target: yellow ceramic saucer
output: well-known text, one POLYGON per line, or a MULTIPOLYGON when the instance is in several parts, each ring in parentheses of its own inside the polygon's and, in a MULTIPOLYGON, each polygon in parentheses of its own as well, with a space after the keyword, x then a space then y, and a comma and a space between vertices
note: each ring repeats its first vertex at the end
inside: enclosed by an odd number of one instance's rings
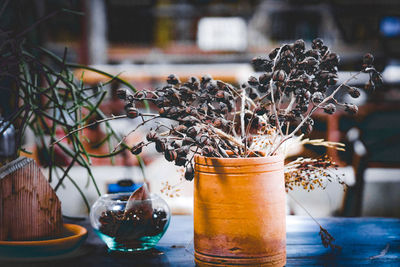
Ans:
POLYGON ((49 257, 56 256, 68 253, 76 249, 84 242, 87 237, 87 229, 79 225, 73 224, 64 224, 63 226, 62 237, 53 239, 36 241, 0 241, 0 260, 6 258, 6 259, 15 258, 32 258, 49 257))

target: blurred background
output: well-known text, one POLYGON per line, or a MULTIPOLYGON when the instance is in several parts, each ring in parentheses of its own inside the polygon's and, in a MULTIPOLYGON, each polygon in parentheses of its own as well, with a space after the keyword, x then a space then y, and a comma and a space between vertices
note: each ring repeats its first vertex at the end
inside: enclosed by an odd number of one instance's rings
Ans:
MULTIPOLYGON (((328 153, 340 166, 336 173, 345 174, 344 179, 350 187, 345 193, 342 187, 334 182, 325 189, 308 192, 297 189, 289 194, 315 216, 371 216, 400 217, 400 6, 400 2, 395 0, 370 1, 366 0, 295 1, 253 0, 183 0, 179 1, 157 0, 27 0, 10 1, 2 19, 17 28, 31 24, 55 10, 62 8, 78 11, 84 15, 61 13, 40 24, 29 36, 30 40, 61 56, 68 46, 67 61, 90 65, 127 80, 138 89, 150 89, 161 85, 169 74, 174 73, 184 80, 191 76, 201 77, 206 74, 236 85, 246 81, 249 76, 257 72, 249 63, 254 56, 265 55, 278 45, 304 38, 309 48, 312 40, 319 36, 334 51, 340 55, 339 82, 345 80, 361 68, 362 56, 368 52, 375 56, 375 66, 383 73, 384 87, 372 92, 362 91, 360 97, 354 100, 344 97, 343 101, 356 103, 360 110, 358 115, 352 117, 340 112, 332 116, 317 113, 315 129, 311 137, 346 143, 346 152, 340 152, 306 146, 292 152, 293 157, 302 156, 314 157, 328 153)), ((150 149, 145 151, 143 157, 147 166, 144 173, 149 180, 151 191, 158 193, 165 187, 165 182, 180 190, 179 197, 162 194, 170 204, 175 213, 192 213, 192 183, 182 181, 182 172, 154 151, 150 149)), ((93 172, 103 193, 132 186, 143 181, 143 175, 134 156, 127 153, 118 157, 113 166, 107 158, 93 161, 93 172)), ((57 192, 63 203, 64 214, 74 216, 85 214, 85 208, 76 189, 65 181, 65 186, 57 192)), ((124 114, 124 104, 115 97, 115 92, 120 86, 117 82, 106 86, 109 92, 102 106, 107 115, 124 114)), ((71 174, 84 189, 92 202, 98 197, 90 185, 83 168, 73 167, 71 174)), ((75 73, 76 77, 89 85, 108 81, 97 73, 77 69, 75 73)), ((112 126, 123 135, 136 126, 130 119, 112 121, 112 126)), ((306 215, 304 210, 288 197, 288 214, 306 215)), ((85 131, 87 137, 94 140, 104 134, 101 126, 85 131)), ((3 113, 7 114, 8 97, 2 90, 0 99, 3 113)), ((358 79, 352 84, 363 89, 366 80, 358 79)), ((139 132, 128 140, 131 145, 142 137, 139 132)), ((32 147, 36 157, 40 160, 40 148, 32 147)), ((100 152, 102 148, 92 146, 93 153, 100 152)), ((26 143, 33 143, 34 136, 28 136, 26 143)))

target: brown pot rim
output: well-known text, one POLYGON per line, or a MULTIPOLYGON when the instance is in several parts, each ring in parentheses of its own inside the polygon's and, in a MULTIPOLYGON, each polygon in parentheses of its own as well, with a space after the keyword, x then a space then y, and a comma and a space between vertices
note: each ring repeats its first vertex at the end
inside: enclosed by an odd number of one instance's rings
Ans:
POLYGON ((226 158, 212 157, 208 157, 196 154, 194 158, 194 160, 195 164, 199 165, 203 165, 210 166, 208 165, 219 166, 223 166, 227 167, 229 166, 252 165, 257 165, 272 164, 279 163, 284 161, 284 156, 280 154, 280 155, 269 156, 259 157, 237 158, 226 158))

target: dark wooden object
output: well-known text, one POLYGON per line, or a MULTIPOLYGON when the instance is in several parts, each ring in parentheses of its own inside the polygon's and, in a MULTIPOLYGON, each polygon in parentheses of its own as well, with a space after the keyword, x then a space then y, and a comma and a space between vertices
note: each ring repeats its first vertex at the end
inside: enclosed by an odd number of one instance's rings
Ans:
MULTIPOLYGON (((341 246, 343 250, 335 252, 322 246, 319 234, 319 228, 311 218, 305 217, 287 216, 287 266, 400 266, 400 219, 374 218, 322 218, 317 220, 336 238, 336 244, 341 246)), ((57 261, 41 260, 36 262, 31 260, 17 266, 41 267, 48 266, 93 266, 100 267, 105 266, 109 267, 118 266, 195 266, 193 254, 193 218, 189 216, 181 216, 177 215, 172 217, 170 226, 156 248, 163 253, 153 253, 137 255, 131 255, 115 253, 109 254, 105 245, 93 231, 88 220, 82 221, 67 221, 81 224, 87 228, 89 233, 88 239, 82 250, 88 253, 82 257, 70 258, 66 257, 57 261)), ((0 261, 0 266, 15 266, 15 263, 4 262, 0 261)))
POLYGON ((61 203, 45 177, 38 166, 33 159, 21 157, 0 168, 0 240, 33 240, 59 236, 61 232, 62 224, 61 203))

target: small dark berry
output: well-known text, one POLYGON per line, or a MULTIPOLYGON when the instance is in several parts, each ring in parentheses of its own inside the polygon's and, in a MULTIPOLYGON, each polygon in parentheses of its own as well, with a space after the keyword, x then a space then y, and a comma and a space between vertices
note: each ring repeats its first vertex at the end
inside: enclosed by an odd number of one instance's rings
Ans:
POLYGON ((165 149, 164 156, 167 161, 173 161, 177 159, 177 155, 176 151, 168 149, 166 151, 165 149))
POLYGON ((187 136, 188 137, 183 138, 182 146, 183 145, 189 145, 195 143, 195 141, 191 138, 187 136))
POLYGON ((295 52, 300 53, 298 52, 303 52, 305 49, 305 44, 304 40, 300 39, 298 41, 297 39, 294 43, 294 48, 295 52))
POLYGON ((327 104, 324 108, 324 112, 328 113, 326 114, 331 114, 335 113, 336 109, 336 106, 334 104, 330 103, 331 104, 327 104))
POLYGON ((131 148, 131 150, 130 150, 132 154, 137 155, 141 153, 142 151, 142 149, 144 144, 145 143, 141 142, 131 148))
POLYGON ((201 83, 204 84, 209 82, 213 79, 212 78, 209 74, 204 75, 201 79, 201 83))
POLYGON ((185 165, 187 161, 185 157, 177 157, 175 161, 175 165, 179 166, 183 166, 185 165))
POLYGON ((213 154, 214 150, 215 149, 211 146, 204 146, 202 149, 202 154, 205 156, 211 156, 213 154))
POLYGON ((155 142, 155 147, 157 152, 161 153, 165 151, 165 144, 164 140, 158 139, 155 142))
POLYGON ((360 92, 357 88, 353 87, 348 87, 348 91, 351 97, 356 98, 358 98, 360 96, 360 92))
POLYGON ((315 49, 321 49, 323 45, 323 43, 322 39, 318 38, 317 38, 313 40, 312 43, 312 48, 315 49))
POLYGON ((345 111, 351 114, 356 114, 358 112, 358 108, 357 106, 353 104, 346 103, 344 104, 345 106, 345 111))
POLYGON ((139 111, 135 108, 133 107, 131 107, 127 109, 127 114, 128 118, 135 118, 139 115, 139 111))
POLYGON ((248 89, 248 94, 249 98, 253 100, 259 97, 259 96, 255 89, 250 87, 248 89))
POLYGON ((372 54, 368 53, 366 53, 363 57, 363 64, 365 64, 367 66, 371 66, 373 63, 374 62, 374 58, 372 54))
POLYGON ((162 117, 166 117, 169 113, 171 108, 169 107, 161 107, 159 110, 159 115, 162 117))
POLYGON ((264 85, 268 84, 270 81, 272 74, 270 73, 265 73, 259 76, 259 82, 264 85))
POLYGON ((196 136, 198 132, 195 126, 190 127, 188 128, 186 133, 187 135, 188 136, 192 138, 196 138, 194 137, 196 136))
POLYGON ((185 172, 185 179, 189 181, 192 181, 194 177, 194 170, 192 166, 187 166, 185 172))
POLYGON ((248 84, 252 86, 257 86, 259 84, 257 78, 253 76, 250 76, 248 80, 248 84))
POLYGON ((320 103, 323 101, 324 97, 322 93, 320 92, 316 92, 312 95, 311 100, 315 105, 321 104, 320 103))
POLYGON ((146 138, 149 142, 153 142, 157 140, 157 135, 155 131, 151 131, 147 133, 146 138))
POLYGON ((269 58, 272 60, 274 60, 277 55, 277 54, 279 50, 279 48, 276 48, 272 50, 269 54, 269 58))
POLYGON ((140 99, 146 98, 146 93, 142 91, 137 91, 139 92, 136 92, 134 96, 135 98, 140 99))
POLYGON ((175 85, 180 83, 180 81, 178 77, 174 74, 170 74, 167 79, 167 83, 170 84, 175 85))
POLYGON ((186 132, 188 128, 184 125, 176 125, 178 126, 174 127, 174 130, 181 133, 185 133, 186 132))

